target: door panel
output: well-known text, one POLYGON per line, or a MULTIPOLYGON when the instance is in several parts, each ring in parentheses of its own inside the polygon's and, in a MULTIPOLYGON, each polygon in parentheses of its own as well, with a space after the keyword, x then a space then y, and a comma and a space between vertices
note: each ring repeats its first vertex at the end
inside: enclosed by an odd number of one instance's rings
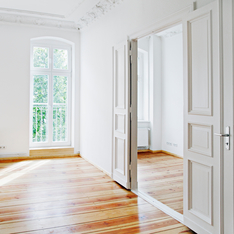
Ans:
POLYGON ((220 184, 221 178, 221 142, 220 138, 214 136, 214 132, 220 133, 221 127, 221 117, 220 113, 221 101, 221 84, 219 72, 220 63, 219 58, 219 47, 218 6, 216 2, 190 13, 184 23, 184 34, 185 76, 184 98, 185 102, 185 118, 184 133, 185 137, 184 160, 184 223, 199 233, 220 233, 221 223, 220 213, 221 209, 220 205, 221 201, 221 188, 220 184))
POLYGON ((130 85, 129 62, 129 42, 125 42, 113 47, 113 60, 114 97, 114 116, 113 129, 114 133, 113 146, 113 179, 115 180, 126 188, 130 190, 130 174, 129 170, 130 158, 130 100, 130 85))

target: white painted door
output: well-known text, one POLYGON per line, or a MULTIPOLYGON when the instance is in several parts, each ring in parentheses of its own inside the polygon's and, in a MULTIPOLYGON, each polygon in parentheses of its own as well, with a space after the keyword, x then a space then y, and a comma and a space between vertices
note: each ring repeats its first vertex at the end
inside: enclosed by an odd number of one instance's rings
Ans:
POLYGON ((219 49, 219 29, 218 6, 217 1, 204 7, 190 13, 184 23, 184 44, 185 66, 184 101, 185 117, 184 134, 185 138, 184 151, 184 223, 200 234, 213 233, 221 233, 221 215, 222 211, 221 202, 222 195, 221 190, 222 165, 221 161, 222 155, 222 140, 213 133, 221 133, 221 87, 219 49))
POLYGON ((113 179, 119 183, 126 188, 129 189, 131 188, 130 177, 130 142, 131 144, 130 135, 130 42, 126 41, 113 47, 113 86, 114 98, 113 125, 113 158, 112 156, 113 164, 113 179))

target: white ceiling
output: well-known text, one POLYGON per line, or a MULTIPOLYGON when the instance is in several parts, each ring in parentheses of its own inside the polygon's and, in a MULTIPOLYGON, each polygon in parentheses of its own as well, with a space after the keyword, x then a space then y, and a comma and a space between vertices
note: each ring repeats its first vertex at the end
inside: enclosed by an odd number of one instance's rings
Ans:
POLYGON ((119 3, 124 0, 38 0, 0 0, 0 21, 27 23, 31 22, 35 24, 41 25, 45 25, 49 24, 50 26, 55 25, 62 27, 66 27, 75 28, 81 28, 87 25, 98 18, 115 5, 119 3))

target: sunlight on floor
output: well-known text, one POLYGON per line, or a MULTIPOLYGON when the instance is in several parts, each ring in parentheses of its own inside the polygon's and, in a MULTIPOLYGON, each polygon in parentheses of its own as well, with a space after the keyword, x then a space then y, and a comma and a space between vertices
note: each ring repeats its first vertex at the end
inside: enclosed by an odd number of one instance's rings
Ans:
POLYGON ((13 173, 5 177, 0 179, 0 186, 2 186, 17 178, 18 178, 23 175, 51 161, 49 160, 44 160, 42 161, 41 161, 34 163, 31 165, 19 171, 15 172, 13 172, 13 171, 30 163, 31 161, 22 162, 12 166, 5 169, 4 170, 4 171, 0 173, 0 176, 10 172, 12 172, 13 173))
POLYGON ((25 165, 29 164, 31 161, 22 161, 24 162, 20 162, 6 168, 1 171, 0 172, 0 176, 4 176, 3 175, 12 171, 19 168, 24 166, 25 165))

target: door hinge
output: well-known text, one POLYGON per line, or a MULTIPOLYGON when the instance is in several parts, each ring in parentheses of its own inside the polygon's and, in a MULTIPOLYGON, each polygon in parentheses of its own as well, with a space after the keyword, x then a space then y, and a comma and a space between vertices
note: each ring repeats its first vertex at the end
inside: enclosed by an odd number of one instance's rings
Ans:
POLYGON ((130 121, 132 121, 132 112, 130 110, 130 121))
POLYGON ((132 167, 130 163, 129 168, 129 170, 132 170, 132 167))
POLYGON ((129 50, 130 61, 132 64, 132 50, 129 50))

